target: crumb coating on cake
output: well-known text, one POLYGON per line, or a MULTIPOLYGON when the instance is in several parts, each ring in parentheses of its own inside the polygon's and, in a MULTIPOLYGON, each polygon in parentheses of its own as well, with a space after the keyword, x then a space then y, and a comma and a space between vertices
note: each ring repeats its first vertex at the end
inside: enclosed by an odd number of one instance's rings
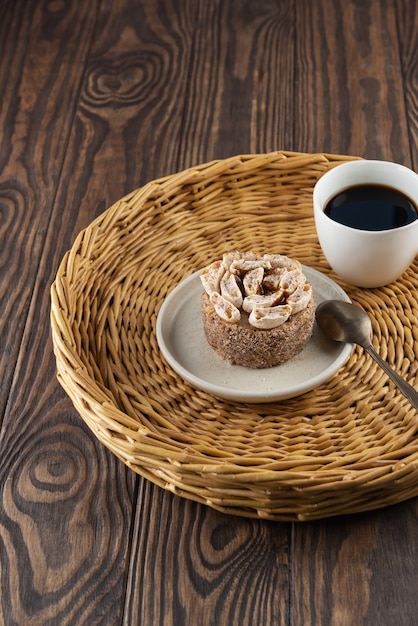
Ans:
POLYGON ((291 359, 301 352, 312 335, 315 308, 313 297, 306 308, 288 319, 286 323, 271 329, 256 329, 248 324, 248 318, 242 316, 240 324, 231 324, 223 320, 217 315, 208 295, 204 292, 202 296, 202 316, 205 335, 210 346, 224 359, 235 365, 240 365, 253 368, 265 368, 275 366, 291 359))

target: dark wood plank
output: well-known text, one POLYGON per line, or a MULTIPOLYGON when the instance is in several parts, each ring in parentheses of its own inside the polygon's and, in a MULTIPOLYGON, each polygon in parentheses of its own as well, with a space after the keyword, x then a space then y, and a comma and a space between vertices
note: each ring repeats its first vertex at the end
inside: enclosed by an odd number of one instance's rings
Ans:
POLYGON ((295 4, 297 14, 296 29, 297 44, 295 109, 299 115, 295 133, 295 141, 301 151, 357 155, 367 158, 387 159, 410 165, 409 138, 404 100, 396 15, 396 3, 392 0, 368 1, 363 2, 339 0, 305 0, 295 4))
POLYGON ((66 143, 75 112, 77 97, 83 77, 84 64, 91 40, 95 17, 95 2, 88 7, 80 1, 68 5, 56 3, 44 4, 30 0, 26 2, 4 3, 0 25, 0 117, 1 139, 0 164, 0 216, 1 220, 0 273, 1 288, 0 311, 0 399, 0 415, 4 415, 5 403, 23 334, 33 290, 65 151, 66 143))
POLYGON ((371 624, 414 626, 418 612, 418 601, 415 590, 418 548, 414 539, 417 520, 417 508, 414 501, 379 511, 349 517, 332 519, 313 523, 295 533, 294 557, 295 613, 295 624, 333 624, 367 626, 371 624))
POLYGON ((397 27, 401 59, 402 69, 403 90, 407 115, 407 126, 411 156, 412 166, 416 172, 418 169, 418 83, 417 79, 418 57, 418 8, 417 4, 408 0, 402 0, 396 3, 397 27))
POLYGON ((261 624, 268 626, 290 623, 288 599, 289 537, 291 526, 251 520, 221 514, 194 503, 188 502, 154 489, 149 483, 145 483, 139 501, 142 514, 137 516, 133 537, 133 557, 128 596, 131 600, 128 604, 124 623, 148 626, 161 623, 168 626, 204 624, 213 626, 235 624, 246 626, 261 624))
MULTIPOLYGON (((41 25, 26 34, 36 42, 22 61, 16 81, 41 62, 57 32, 57 51, 52 56, 50 83, 56 90, 67 77, 65 65, 74 63, 85 79, 74 84, 68 81, 64 94, 76 98, 65 117, 47 91, 42 92, 42 114, 29 121, 25 132, 33 133, 27 178, 31 177, 41 189, 21 213, 28 222, 26 238, 38 238, 38 255, 30 259, 33 280, 26 276, 23 286, 32 299, 4 419, 0 468, 2 495, 0 518, 3 593, 0 604, 5 623, 34 624, 115 624, 121 621, 130 542, 130 531, 137 477, 111 455, 84 426, 55 380, 55 366, 49 334, 49 287, 61 258, 80 229, 125 192, 152 177, 175 167, 184 97, 184 84, 190 57, 187 37, 188 17, 193 24, 193 9, 179 17, 187 22, 176 21, 177 3, 111 2, 97 5, 81 3, 90 18, 85 20, 74 2, 72 19, 88 40, 88 53, 79 60, 58 24, 41 22, 48 17, 39 8, 41 25), (42 210, 48 191, 50 195, 47 210, 42 210), (60 147, 59 153, 50 152, 53 146, 60 147)), ((19 284, 16 273, 29 274, 29 264, 18 266, 13 276, 8 272, 11 289, 19 284)), ((16 96, 14 104, 20 116, 23 104, 16 96)), ((24 11, 22 19, 29 22, 31 15, 24 11)), ((19 328, 14 315, 13 329, 19 328)))
POLYGON ((193 44, 193 54, 185 108, 178 168, 182 169, 191 165, 219 158, 226 158, 236 154, 296 149, 293 140, 294 112, 293 108, 294 56, 294 3, 289 0, 270 2, 259 0, 251 2, 235 2, 216 0, 206 3, 201 2, 193 44))

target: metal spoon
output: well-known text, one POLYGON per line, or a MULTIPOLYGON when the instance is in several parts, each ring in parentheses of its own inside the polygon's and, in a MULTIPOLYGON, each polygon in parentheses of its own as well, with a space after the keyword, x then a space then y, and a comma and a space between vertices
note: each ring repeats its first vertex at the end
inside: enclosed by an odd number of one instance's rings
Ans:
POLYGON ((374 359, 392 380, 415 409, 418 409, 418 392, 389 366, 379 355, 372 346, 371 341, 372 325, 368 314, 358 307, 348 302, 336 300, 328 300, 319 304, 316 310, 316 320, 321 330, 329 337, 335 341, 358 344, 374 359))

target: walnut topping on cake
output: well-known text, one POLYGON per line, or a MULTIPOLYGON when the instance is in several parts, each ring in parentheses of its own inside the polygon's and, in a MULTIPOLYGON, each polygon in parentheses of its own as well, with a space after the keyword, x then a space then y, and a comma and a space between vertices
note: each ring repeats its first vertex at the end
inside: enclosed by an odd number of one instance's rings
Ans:
POLYGON ((251 326, 258 329, 273 329, 285 323, 290 317, 306 308, 312 298, 312 289, 302 271, 300 263, 286 256, 266 254, 259 256, 252 252, 236 252, 225 253, 221 261, 216 261, 201 272, 201 280, 205 291, 208 295, 218 316, 223 320, 231 324, 239 324, 243 312, 248 313, 248 321, 251 326))

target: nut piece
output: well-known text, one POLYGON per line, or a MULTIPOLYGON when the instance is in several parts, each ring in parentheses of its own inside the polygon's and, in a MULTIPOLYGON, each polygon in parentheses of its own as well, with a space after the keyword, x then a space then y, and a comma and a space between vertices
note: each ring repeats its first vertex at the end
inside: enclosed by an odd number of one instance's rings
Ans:
POLYGON ((283 277, 288 271, 286 268, 275 268, 265 274, 263 281, 263 287, 265 291, 269 292, 276 291, 280 291, 280 282, 283 277))
POLYGON ((266 296, 257 294, 250 295, 245 298, 242 306, 243 310, 248 313, 252 312, 254 308, 263 308, 272 307, 282 300, 283 292, 275 292, 266 296))
POLYGON ((242 305, 243 299, 242 293, 238 284, 236 275, 232 274, 227 270, 221 279, 220 284, 220 289, 221 295, 239 309, 242 305))
POLYGON ((233 262, 243 260, 250 260, 254 261, 258 259, 258 257, 255 253, 249 252, 245 252, 233 251, 224 254, 222 261, 226 269, 230 269, 233 262))
POLYGON ((312 296, 312 287, 307 283, 303 284, 305 285, 300 286, 291 294, 286 298, 286 303, 292 306, 292 313, 295 314, 306 308, 312 296))
POLYGON ((290 258, 284 255, 276 254, 270 255, 272 254, 264 254, 263 259, 271 263, 271 267, 274 269, 284 268, 288 270, 297 270, 301 271, 301 263, 298 261, 290 258))
POLYGON ((230 302, 217 292, 213 292, 210 297, 211 301, 214 306, 216 314, 226 322, 234 324, 238 324, 241 318, 240 310, 237 308, 230 302))
POLYGON ((269 329, 277 327, 281 325, 289 318, 292 313, 292 306, 287 304, 285 305, 259 308, 255 307, 250 314, 249 319, 249 323, 256 328, 261 329, 269 329))
POLYGON ((259 294, 263 293, 262 286, 264 275, 264 267, 256 267, 246 273, 243 279, 243 285, 245 293, 248 296, 254 294, 259 294))
POLYGON ((294 292, 298 288, 302 286, 306 283, 306 279, 304 275, 298 270, 292 270, 284 274, 280 282, 280 287, 289 295, 294 292))
POLYGON ((204 288, 210 297, 214 292, 220 293, 220 282, 222 277, 225 272, 225 268, 222 261, 215 261, 209 266, 201 272, 200 277, 204 288))
POLYGON ((271 269, 271 263, 262 259, 256 260, 237 260, 233 261, 230 267, 231 272, 237 273, 240 272, 248 272, 257 268, 271 269))

